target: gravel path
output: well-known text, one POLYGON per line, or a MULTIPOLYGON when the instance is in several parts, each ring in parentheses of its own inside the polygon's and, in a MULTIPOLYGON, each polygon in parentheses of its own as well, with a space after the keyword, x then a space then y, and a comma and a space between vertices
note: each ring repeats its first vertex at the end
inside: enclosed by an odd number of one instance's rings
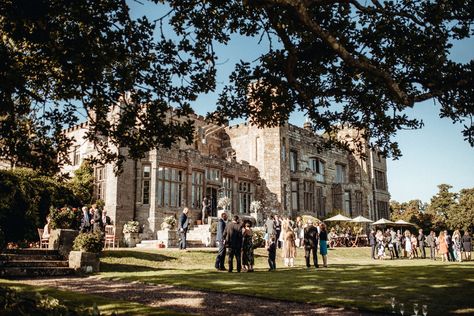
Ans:
POLYGON ((96 276, 91 276, 86 278, 70 277, 23 280, 23 283, 38 286, 47 286, 76 292, 99 295, 107 298, 130 301, 154 307, 158 307, 179 312, 192 314, 224 316, 231 315, 260 315, 264 316, 273 315, 376 315, 371 313, 347 310, 342 308, 322 307, 317 305, 276 300, 233 294, 196 290, 168 285, 154 285, 135 282, 109 281, 96 276))

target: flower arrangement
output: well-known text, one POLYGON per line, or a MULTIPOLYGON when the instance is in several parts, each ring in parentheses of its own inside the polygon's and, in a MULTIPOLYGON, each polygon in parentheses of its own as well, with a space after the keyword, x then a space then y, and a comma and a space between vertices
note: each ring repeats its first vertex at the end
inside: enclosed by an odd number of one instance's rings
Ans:
POLYGON ((225 196, 219 198, 218 203, 218 207, 222 209, 227 210, 228 206, 230 206, 231 203, 231 199, 229 197, 225 196))
POLYGON ((123 229, 123 233, 139 233, 140 231, 140 225, 138 221, 130 221, 125 224, 124 225, 123 229))
POLYGON ((262 204, 261 201, 260 201, 254 200, 256 201, 252 201, 250 205, 250 210, 252 213, 256 213, 262 208, 262 204))
POLYGON ((50 210, 49 216, 51 220, 50 225, 51 229, 77 229, 80 224, 80 217, 81 213, 76 210, 78 209, 74 209, 67 207, 59 208, 51 207, 50 210))
POLYGON ((171 215, 169 216, 164 218, 164 219, 161 225, 161 229, 168 229, 173 228, 175 227, 177 222, 175 217, 171 215))

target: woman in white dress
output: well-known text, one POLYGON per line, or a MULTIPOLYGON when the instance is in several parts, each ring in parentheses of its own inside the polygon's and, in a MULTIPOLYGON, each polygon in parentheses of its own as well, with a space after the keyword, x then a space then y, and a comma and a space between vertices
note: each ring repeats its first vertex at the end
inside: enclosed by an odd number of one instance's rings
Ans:
POLYGON ((404 236, 405 234, 405 250, 409 257, 409 259, 412 259, 413 257, 412 245, 411 240, 411 233, 407 230, 406 229, 404 236))

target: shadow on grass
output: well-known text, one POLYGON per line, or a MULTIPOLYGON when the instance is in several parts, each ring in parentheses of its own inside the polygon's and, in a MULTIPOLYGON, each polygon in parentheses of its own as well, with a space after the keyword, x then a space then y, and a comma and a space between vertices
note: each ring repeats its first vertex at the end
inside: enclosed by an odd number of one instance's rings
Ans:
POLYGON ((326 269, 309 269, 304 268, 286 269, 278 269, 274 272, 268 272, 261 270, 251 274, 243 273, 222 273, 206 270, 187 270, 180 273, 173 272, 156 275, 138 276, 127 276, 131 279, 146 282, 162 283, 200 289, 272 298, 276 299, 320 304, 328 306, 342 306, 374 311, 387 312, 391 311, 390 298, 395 297, 397 302, 404 302, 407 310, 412 309, 412 303, 427 304, 430 311, 430 315, 459 313, 464 314, 474 312, 474 303, 470 298, 474 296, 474 265, 463 264, 457 265, 395 266, 383 266, 375 264, 335 264, 326 269))
POLYGON ((100 264, 100 268, 101 272, 138 272, 157 271, 162 270, 164 269, 154 267, 146 266, 134 265, 118 263, 113 263, 101 262, 100 264))
POLYGON ((112 251, 104 251, 102 254, 102 258, 130 258, 160 262, 176 260, 177 258, 175 257, 157 253, 145 252, 141 251, 119 250, 114 250, 112 251))

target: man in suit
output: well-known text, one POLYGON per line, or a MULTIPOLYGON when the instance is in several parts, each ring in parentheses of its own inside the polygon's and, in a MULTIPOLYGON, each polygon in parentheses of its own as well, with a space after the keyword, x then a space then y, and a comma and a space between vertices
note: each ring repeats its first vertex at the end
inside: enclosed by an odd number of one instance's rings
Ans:
POLYGON ((94 233, 101 232, 103 224, 102 223, 102 217, 101 210, 97 208, 96 204, 93 204, 91 209, 93 210, 93 214, 91 224, 92 222, 92 230, 94 233))
POLYGON ((189 225, 189 222, 187 214, 188 212, 189 211, 187 207, 185 207, 182 212, 179 218, 178 229, 179 235, 180 233, 179 249, 181 250, 185 250, 186 248, 186 236, 189 225))
POLYGON ((243 240, 242 231, 242 227, 239 221, 239 217, 235 215, 231 223, 227 225, 225 230, 224 237, 224 242, 228 249, 228 262, 229 268, 228 272, 233 272, 233 259, 235 255, 237 265, 237 272, 241 272, 241 260, 242 238, 243 240))
POLYGON ((109 216, 107 216, 107 213, 105 209, 103 210, 102 211, 102 222, 104 229, 106 225, 111 225, 111 220, 109 216))
POLYGON ((279 249, 282 247, 282 244, 280 240, 281 228, 281 224, 282 224, 280 219, 278 215, 276 215, 274 216, 274 220, 275 236, 277 241, 277 245, 279 249))
POLYGON ((83 207, 82 208, 82 214, 80 228, 80 232, 89 232, 90 230, 91 224, 90 220, 89 211, 87 207, 85 206, 83 207))
POLYGON ((455 261, 454 253, 453 248, 453 243, 451 235, 450 236, 447 230, 445 230, 445 235, 446 243, 448 247, 448 260, 451 261, 455 261))
POLYGON ((418 240, 418 246, 420 249, 420 253, 422 258, 425 259, 426 257, 425 246, 425 242, 426 238, 424 234, 422 229, 419 229, 419 234, 417 238, 418 240))
POLYGON ((377 259, 375 258, 376 240, 375 235, 375 231, 372 229, 369 234, 369 244, 371 247, 371 255, 372 259, 377 259))
POLYGON ((218 245, 218 254, 216 258, 215 267, 218 270, 222 271, 226 270, 224 265, 225 261, 226 253, 226 246, 224 240, 224 236, 226 225, 227 219, 227 215, 224 211, 221 215, 221 217, 218 222, 217 227, 216 241, 218 245))
POLYGON ((432 230, 426 239, 426 242, 430 248, 430 259, 432 260, 436 260, 436 243, 435 232, 433 231, 432 230))
POLYGON ((310 268, 310 259, 311 251, 313 254, 313 261, 315 268, 319 268, 317 255, 318 239, 318 231, 311 220, 308 220, 307 225, 307 226, 304 230, 304 240, 305 256, 306 264, 307 268, 310 268))

